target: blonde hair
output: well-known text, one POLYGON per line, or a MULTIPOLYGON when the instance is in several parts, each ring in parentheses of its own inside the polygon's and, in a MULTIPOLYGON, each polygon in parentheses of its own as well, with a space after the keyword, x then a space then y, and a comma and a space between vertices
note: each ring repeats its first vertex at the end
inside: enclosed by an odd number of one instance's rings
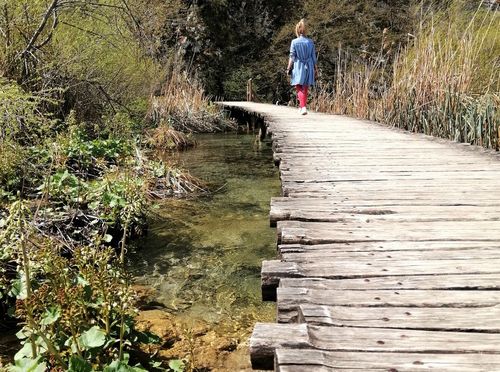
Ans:
POLYGON ((295 30, 296 36, 299 37, 300 35, 304 35, 304 37, 307 33, 307 27, 304 19, 301 19, 296 25, 295 30))

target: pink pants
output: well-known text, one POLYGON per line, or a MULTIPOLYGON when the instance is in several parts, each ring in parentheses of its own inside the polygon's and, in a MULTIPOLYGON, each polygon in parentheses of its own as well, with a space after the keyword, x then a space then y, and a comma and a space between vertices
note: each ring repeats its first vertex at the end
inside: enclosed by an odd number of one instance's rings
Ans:
POLYGON ((299 101, 299 104, 300 108, 306 107, 308 94, 308 88, 310 88, 306 85, 296 85, 295 87, 297 92, 297 96, 299 101))

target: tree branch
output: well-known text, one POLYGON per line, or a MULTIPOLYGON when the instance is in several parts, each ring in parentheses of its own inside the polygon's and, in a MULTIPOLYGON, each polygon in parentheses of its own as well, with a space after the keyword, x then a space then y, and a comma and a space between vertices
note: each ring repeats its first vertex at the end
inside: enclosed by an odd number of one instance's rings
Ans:
POLYGON ((50 31, 46 39, 39 44, 35 46, 34 45, 34 49, 40 49, 48 43, 52 38, 54 32, 59 22, 58 20, 58 16, 57 9, 54 9, 53 14, 53 23, 50 31))
POLYGON ((25 56, 29 53, 34 46, 39 36, 41 35, 45 28, 49 19, 58 6, 59 0, 52 0, 51 4, 50 4, 45 13, 38 27, 32 36, 23 52, 21 53, 24 57, 25 56))

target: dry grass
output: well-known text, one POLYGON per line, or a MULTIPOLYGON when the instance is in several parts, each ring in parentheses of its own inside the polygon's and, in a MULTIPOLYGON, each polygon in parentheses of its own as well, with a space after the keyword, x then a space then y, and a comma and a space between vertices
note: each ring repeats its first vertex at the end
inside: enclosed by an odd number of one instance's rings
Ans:
POLYGON ((395 56, 395 60, 390 68, 386 63, 388 57, 382 49, 379 55, 364 64, 354 63, 340 52, 336 77, 333 82, 320 84, 312 103, 313 109, 378 121, 393 126, 413 131, 492 148, 499 148, 500 124, 500 39, 500 13, 479 8, 473 13, 465 13, 458 0, 448 9, 432 15, 421 22, 417 36, 410 45, 395 56))
POLYGON ((342 50, 339 45, 338 60, 334 81, 329 82, 319 81, 316 89, 313 94, 313 98, 311 104, 311 108, 317 111, 347 115, 374 120, 377 120, 376 112, 378 113, 376 103, 381 97, 381 92, 387 90, 387 79, 384 77, 387 66, 384 58, 379 57, 362 63, 352 60, 350 55, 342 50))
POLYGON ((192 147, 196 146, 196 142, 191 134, 186 134, 182 132, 177 131, 167 124, 163 123, 158 126, 158 127, 151 129, 146 137, 146 142, 148 146, 157 150, 185 150, 192 147))
POLYGON ((173 129, 184 132, 214 132, 221 131, 234 127, 234 123, 225 117, 223 109, 219 106, 211 102, 210 98, 206 95, 200 82, 194 77, 180 67, 181 63, 173 62, 167 77, 159 95, 151 98, 149 115, 155 124, 167 123, 173 129))

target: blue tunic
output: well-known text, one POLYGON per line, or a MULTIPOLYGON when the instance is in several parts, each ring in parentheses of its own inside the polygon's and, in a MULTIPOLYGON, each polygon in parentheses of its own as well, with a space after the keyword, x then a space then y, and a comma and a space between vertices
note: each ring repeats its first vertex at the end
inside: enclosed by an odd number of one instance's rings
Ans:
POLYGON ((294 63, 293 66, 293 71, 291 79, 291 85, 314 85, 315 81, 314 67, 317 63, 317 58, 314 43, 312 40, 301 35, 301 36, 293 40, 292 39, 290 50, 290 57, 294 63))

